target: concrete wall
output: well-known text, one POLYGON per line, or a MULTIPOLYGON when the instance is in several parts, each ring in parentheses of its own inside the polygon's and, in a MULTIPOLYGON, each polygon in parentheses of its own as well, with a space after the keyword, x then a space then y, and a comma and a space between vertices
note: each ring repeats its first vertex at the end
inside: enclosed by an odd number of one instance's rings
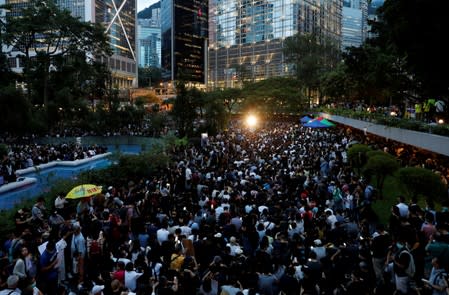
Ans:
POLYGON ((442 136, 410 130, 376 124, 371 122, 363 121, 325 113, 320 113, 320 116, 338 123, 342 124, 380 136, 393 140, 418 147, 427 150, 444 155, 449 156, 449 137, 442 136))

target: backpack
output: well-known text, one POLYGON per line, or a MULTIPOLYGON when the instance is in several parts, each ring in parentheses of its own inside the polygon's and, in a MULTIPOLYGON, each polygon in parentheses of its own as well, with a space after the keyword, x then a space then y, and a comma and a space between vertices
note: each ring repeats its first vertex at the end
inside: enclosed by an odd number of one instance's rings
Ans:
POLYGON ((89 251, 90 256, 94 256, 101 255, 101 249, 98 241, 96 240, 92 240, 89 251))

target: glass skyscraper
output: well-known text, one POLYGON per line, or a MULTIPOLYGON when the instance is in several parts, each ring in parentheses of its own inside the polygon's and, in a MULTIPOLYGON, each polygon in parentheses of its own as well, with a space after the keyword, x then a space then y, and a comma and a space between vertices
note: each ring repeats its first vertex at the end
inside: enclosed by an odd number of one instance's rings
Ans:
MULTIPOLYGON (((368 9, 368 19, 371 21, 378 21, 377 18, 377 9, 384 5, 384 0, 373 0, 369 2, 368 9)), ((371 32, 371 28, 369 24, 367 29, 368 33, 368 38, 374 38, 375 36, 376 35, 371 32)))
POLYGON ((205 84, 207 59, 206 56, 207 49, 208 27, 208 0, 161 0, 161 48, 162 56, 161 61, 163 78, 168 81, 183 79, 184 81, 196 84, 205 84))
POLYGON ((338 0, 211 0, 209 10, 209 61, 208 86, 214 88, 237 87, 238 80, 244 78, 255 81, 277 76, 292 75, 292 68, 285 63, 282 51, 284 39, 299 33, 315 33, 322 37, 329 37, 339 43, 341 35, 341 23, 342 1, 338 0))
POLYGON ((367 21, 368 17, 368 5, 367 0, 343 0, 343 9, 342 32, 342 49, 344 50, 351 46, 357 47, 361 46, 367 37, 368 25, 367 21))
POLYGON ((138 19, 138 59, 139 67, 155 67, 160 68, 161 64, 161 32, 160 21, 158 22, 151 19, 138 19))

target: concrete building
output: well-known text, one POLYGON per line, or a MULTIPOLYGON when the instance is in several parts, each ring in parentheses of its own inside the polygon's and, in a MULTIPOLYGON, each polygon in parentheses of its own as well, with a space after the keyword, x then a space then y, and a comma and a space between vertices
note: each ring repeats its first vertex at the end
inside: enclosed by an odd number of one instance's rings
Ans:
POLYGON ((340 43, 341 34, 342 0, 262 0, 258 1, 250 0, 211 0, 209 10, 209 61, 208 88, 225 88, 237 86, 239 77, 243 73, 250 79, 254 81, 266 79, 272 77, 289 75, 293 73, 291 66, 285 62, 283 52, 283 45, 285 38, 290 37, 298 33, 314 33, 322 37, 330 38, 340 43))

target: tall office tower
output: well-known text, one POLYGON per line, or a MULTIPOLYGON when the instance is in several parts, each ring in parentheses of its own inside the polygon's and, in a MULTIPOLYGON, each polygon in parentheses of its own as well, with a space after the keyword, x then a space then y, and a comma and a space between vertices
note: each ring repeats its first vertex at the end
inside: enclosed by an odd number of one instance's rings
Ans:
POLYGON ((58 6, 64 9, 70 10, 72 15, 86 21, 103 24, 109 37, 109 41, 114 55, 103 61, 108 64, 113 76, 113 85, 121 89, 127 89, 137 86, 137 66, 136 43, 136 0, 57 0, 58 6))
POLYGON ((292 75, 292 68, 284 61, 283 48, 285 38, 290 37, 298 33, 315 33, 321 37, 330 37, 340 43, 341 31, 341 20, 342 0, 211 0, 209 11, 209 59, 208 88, 221 88, 236 87, 241 79, 249 79, 255 81, 277 76, 292 75))
POLYGON ((344 50, 347 48, 352 46, 357 47, 361 46, 367 37, 368 23, 367 21, 368 17, 368 5, 367 0, 344 0, 343 3, 342 31, 342 49, 344 50))
POLYGON ((138 27, 137 31, 138 39, 138 61, 139 67, 156 67, 160 68, 161 64, 161 35, 160 18, 158 19, 138 19, 138 27))
POLYGON ((206 82, 207 58, 208 20, 208 0, 161 0, 161 47, 162 57, 161 62, 163 79, 172 81, 181 79, 194 84, 203 84, 206 82))
MULTIPOLYGON (((377 21, 377 9, 382 6, 383 6, 384 2, 384 0, 371 0, 369 1, 368 10, 368 20, 371 21, 377 21)), ((368 23, 368 30, 367 28, 368 34, 367 38, 372 38, 376 36, 371 32, 371 27, 368 23)))
MULTIPOLYGON (((135 28, 136 0, 126 0, 122 1, 114 0, 57 0, 57 5, 62 9, 69 10, 73 16, 78 17, 82 20, 94 23, 103 23, 113 52, 112 56, 103 62, 108 64, 112 72, 113 81, 113 85, 121 89, 128 89, 137 85, 137 72, 135 48, 135 28)), ((20 16, 20 12, 22 8, 27 6, 30 1, 24 0, 3 0, 5 4, 12 5, 7 13, 12 16, 20 16)), ((17 72, 21 72, 23 67, 21 63, 21 59, 15 57, 18 52, 9 52, 11 68, 17 72)))

